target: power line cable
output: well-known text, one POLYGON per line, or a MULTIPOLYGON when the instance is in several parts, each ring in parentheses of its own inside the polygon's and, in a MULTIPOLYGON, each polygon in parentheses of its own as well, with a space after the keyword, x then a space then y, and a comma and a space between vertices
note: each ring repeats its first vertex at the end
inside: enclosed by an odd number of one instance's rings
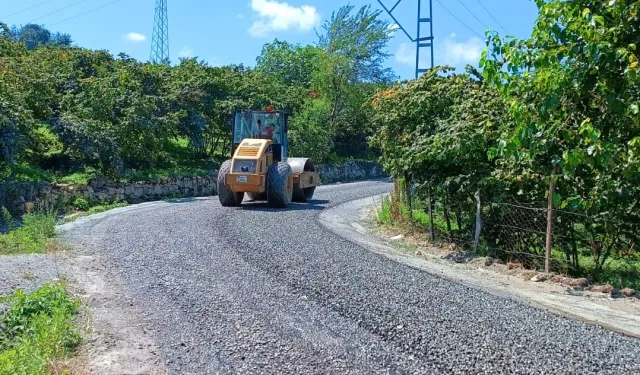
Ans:
POLYGON ((32 23, 36 21, 54 14, 58 13, 71 7, 84 2, 88 0, 81 0, 79 1, 78 1, 65 7, 58 9, 50 13, 44 15, 35 19, 31 20, 30 23, 32 23))
POLYGON ((477 20, 477 21, 485 27, 485 31, 487 29, 492 29, 486 25, 480 18, 476 16, 476 14, 467 7, 461 0, 456 0, 477 20))
POLYGON ((49 24, 46 26, 51 27, 67 21, 77 18, 105 7, 120 1, 122 0, 115 0, 111 2, 110 2, 98 7, 91 9, 87 11, 68 18, 62 20, 52 24, 49 24))
POLYGON ((509 33, 506 29, 492 14, 482 3, 480 0, 476 0, 489 16, 500 26, 505 33, 509 34, 509 33))
POLYGON ((440 0, 434 0, 445 10, 453 17, 470 31, 475 34, 479 37, 484 38, 485 37, 481 35, 470 27, 445 6, 440 0))
POLYGON ((0 17, 1 18, 5 18, 20 14, 28 10, 32 9, 50 2, 54 0, 46 0, 39 3, 23 9, 14 13, 4 16, 0 17))

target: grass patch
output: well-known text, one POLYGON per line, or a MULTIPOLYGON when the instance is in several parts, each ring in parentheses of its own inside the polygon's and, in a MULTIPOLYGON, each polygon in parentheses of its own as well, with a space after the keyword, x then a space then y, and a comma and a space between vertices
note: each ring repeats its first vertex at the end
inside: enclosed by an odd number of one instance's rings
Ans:
POLYGON ((53 238, 55 234, 56 217, 54 213, 48 213, 44 214, 36 213, 31 213, 27 214, 22 217, 22 225, 17 227, 7 210, 3 207, 2 212, 3 219, 9 226, 9 232, 6 234, 0 234, 0 254, 14 254, 37 253, 42 253, 48 250, 50 246, 54 243, 53 238))
MULTIPOLYGON (((408 227, 409 221, 409 209, 406 203, 401 202, 398 196, 391 195, 383 198, 378 213, 378 223, 387 226, 404 226, 408 227)), ((415 227, 424 231, 428 231, 430 220, 429 216, 425 208, 419 206, 419 201, 414 201, 416 207, 413 208, 412 222, 415 227)), ((434 230, 438 233, 444 233, 448 232, 446 220, 435 212, 433 213, 434 221, 434 230)), ((451 220, 451 229, 455 231, 460 229, 453 218, 451 220)))
POLYGON ((98 172, 94 168, 88 167, 83 168, 83 169, 70 174, 56 177, 54 181, 59 183, 77 185, 86 185, 93 178, 97 176, 98 172))
POLYGON ((24 162, 22 162, 15 165, 12 169, 12 179, 22 182, 52 181, 55 180, 55 174, 49 171, 44 170, 34 165, 24 162))
MULTIPOLYGON (((619 289, 627 287, 640 291, 640 260, 632 258, 621 258, 619 259, 610 259, 606 261, 603 267, 599 283, 602 284, 610 284, 614 287, 619 289)), ((585 257, 580 260, 583 273, 587 274, 591 274, 595 268, 595 263, 592 257, 585 257)))
POLYGON ((121 180, 125 182, 131 182, 148 181, 157 178, 188 177, 209 175, 215 169, 217 165, 212 162, 208 161, 198 165, 180 166, 160 168, 154 168, 128 172, 121 180))
POLYGON ((79 302, 71 297, 60 284, 46 284, 34 292, 27 294, 20 290, 16 291, 13 295, 4 299, 3 303, 8 303, 10 307, 0 318, 0 374, 47 374, 55 363, 69 357, 80 342, 80 336, 72 325, 72 319, 78 313, 79 302))
POLYGON ((378 223, 389 226, 393 224, 392 203, 390 198, 385 196, 382 200, 379 208, 377 212, 377 219, 378 223))

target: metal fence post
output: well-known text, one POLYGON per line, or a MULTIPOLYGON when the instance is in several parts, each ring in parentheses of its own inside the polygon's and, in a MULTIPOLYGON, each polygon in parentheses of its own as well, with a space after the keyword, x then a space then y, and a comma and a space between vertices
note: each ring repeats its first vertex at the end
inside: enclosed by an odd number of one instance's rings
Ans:
POLYGON ((476 220, 474 240, 474 244, 473 247, 474 253, 477 253, 478 248, 481 229, 481 208, 480 189, 478 189, 475 194, 476 203, 477 205, 476 220))
POLYGON ((430 239, 432 242, 435 241, 434 227, 433 222, 433 207, 432 201, 433 203, 431 192, 431 185, 430 181, 427 182, 428 196, 428 205, 429 225, 430 239))
POLYGON ((545 268, 545 272, 548 273, 550 272, 551 262, 551 253, 553 241, 554 219, 553 201, 553 197, 555 189, 555 168, 551 175, 550 180, 548 196, 547 221, 546 238, 545 268))

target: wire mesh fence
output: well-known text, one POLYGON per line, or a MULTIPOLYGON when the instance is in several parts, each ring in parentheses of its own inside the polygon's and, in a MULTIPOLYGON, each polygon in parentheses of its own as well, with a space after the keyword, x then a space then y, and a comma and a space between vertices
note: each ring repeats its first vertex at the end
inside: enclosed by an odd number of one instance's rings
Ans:
MULTIPOLYGON (((536 270, 545 270, 545 262, 549 261, 549 271, 573 275, 591 275, 597 278, 607 260, 627 257, 627 264, 637 264, 640 223, 631 221, 625 222, 613 220, 605 213, 598 215, 589 215, 579 210, 553 208, 550 216, 548 203, 541 201, 533 202, 488 200, 479 202, 473 197, 448 199, 441 194, 430 199, 428 193, 418 192, 412 197, 411 210, 407 207, 407 194, 397 186, 389 199, 392 223, 409 218, 411 225, 428 234, 432 241, 456 250, 499 259, 508 262, 519 263, 526 268, 536 270), (549 226, 550 218, 553 225, 549 226)), ((630 266, 627 272, 630 278, 639 277, 637 267, 630 266)))
MULTIPOLYGON (((508 261, 522 263, 526 268, 537 269, 544 269, 546 257, 547 217, 548 212, 546 207, 541 207, 534 204, 510 203, 491 203, 489 209, 483 212, 482 245, 488 255, 498 258, 502 258, 508 261)), ((563 261, 559 254, 552 252, 550 257, 552 268, 563 261)))

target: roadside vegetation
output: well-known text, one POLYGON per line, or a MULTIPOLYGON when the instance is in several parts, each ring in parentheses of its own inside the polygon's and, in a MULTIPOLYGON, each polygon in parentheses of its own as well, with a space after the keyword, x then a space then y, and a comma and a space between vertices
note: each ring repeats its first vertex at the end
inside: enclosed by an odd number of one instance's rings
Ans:
POLYGON ((390 213, 401 214, 418 227, 433 228, 433 239, 442 238, 468 251, 473 248, 477 221, 482 223, 477 252, 537 269, 543 268, 545 260, 545 238, 548 221, 553 223, 551 270, 622 286, 638 286, 640 251, 640 73, 637 37, 640 33, 640 1, 587 2, 579 0, 537 1, 539 15, 530 39, 504 38, 493 32, 487 34, 487 47, 479 64, 481 71, 470 67, 465 72, 456 73, 447 67, 438 67, 417 80, 398 84, 373 95, 374 120, 381 126, 373 137, 373 144, 381 149, 383 165, 398 183, 400 193, 397 207, 383 207, 382 219, 388 222, 390 213), (553 214, 550 220, 547 215, 549 205, 553 214))
POLYGON ((315 45, 294 45, 277 39, 265 45, 254 67, 239 65, 212 67, 196 58, 182 59, 175 64, 159 64, 139 62, 124 54, 113 56, 106 51, 96 51, 74 46, 71 36, 55 34, 41 26, 32 24, 10 28, 0 22, 0 178, 4 181, 43 181, 79 184, 98 176, 105 176, 118 181, 135 181, 164 177, 208 174, 230 154, 231 119, 236 110, 264 108, 268 106, 291 113, 289 132, 291 153, 312 157, 317 163, 352 158, 372 158, 376 156, 367 140, 374 130, 367 98, 381 87, 387 87, 396 79, 391 70, 383 67, 387 42, 391 37, 388 26, 370 7, 345 6, 334 13, 322 27, 315 45))
POLYGON ((22 216, 20 220, 14 219, 5 207, 0 208, 1 221, 7 226, 5 233, 0 232, 0 255, 17 254, 32 254, 52 252, 60 250, 62 245, 55 239, 55 226, 73 221, 85 216, 104 212, 113 209, 127 206, 127 202, 90 202, 82 198, 77 198, 61 211, 52 209, 48 211, 36 209, 22 216))
POLYGON ((7 225, 8 229, 8 233, 4 234, 0 234, 0 255, 13 254, 43 253, 58 247, 58 245, 53 238, 55 233, 56 217, 56 212, 46 213, 28 213, 22 216, 22 223, 18 224, 6 209, 2 207, 1 211, 3 220, 7 225))
POLYGON ((74 317, 78 312, 79 302, 70 296, 61 284, 47 284, 28 294, 18 289, 12 296, 4 298, 0 303, 8 305, 8 309, 0 317, 0 374, 12 375, 17 374, 31 375, 52 373, 52 369, 58 369, 57 373, 64 373, 64 362, 73 352, 80 342, 80 335, 73 326, 72 322, 74 317))

